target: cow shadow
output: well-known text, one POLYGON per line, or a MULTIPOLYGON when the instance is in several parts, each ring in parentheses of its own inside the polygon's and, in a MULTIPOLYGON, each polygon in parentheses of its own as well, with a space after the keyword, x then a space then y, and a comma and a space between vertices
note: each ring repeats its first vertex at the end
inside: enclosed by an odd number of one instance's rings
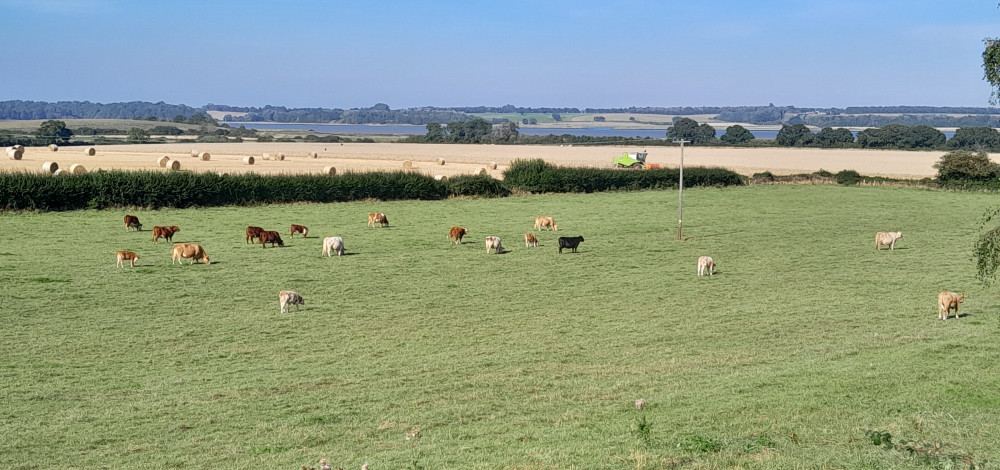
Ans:
POLYGON ((722 232, 691 237, 684 237, 681 241, 696 241, 704 238, 708 238, 717 237, 741 233, 745 232, 745 230, 734 230, 736 231, 722 232))

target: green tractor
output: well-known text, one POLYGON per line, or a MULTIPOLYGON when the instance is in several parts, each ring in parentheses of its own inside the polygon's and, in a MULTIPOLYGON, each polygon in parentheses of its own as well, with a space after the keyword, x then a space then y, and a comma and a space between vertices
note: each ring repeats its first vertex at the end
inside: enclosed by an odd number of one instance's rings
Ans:
POLYGON ((613 160, 614 166, 617 168, 624 168, 643 169, 645 165, 645 161, 647 156, 647 152, 638 152, 636 153, 624 153, 613 160))

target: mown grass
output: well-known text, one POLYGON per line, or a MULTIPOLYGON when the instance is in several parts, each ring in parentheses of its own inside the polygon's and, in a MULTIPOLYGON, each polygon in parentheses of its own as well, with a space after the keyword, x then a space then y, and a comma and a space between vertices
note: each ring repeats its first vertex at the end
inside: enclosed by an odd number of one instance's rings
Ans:
POLYGON ((526 196, 495 199, 307 204, 136 212, 144 225, 180 225, 174 241, 203 243, 212 265, 170 265, 168 243, 152 244, 150 232, 124 232, 121 210, 1 214, 0 265, 0 468, 298 468, 324 457, 345 468, 476 468, 935 468, 961 460, 998 464, 998 305, 996 291, 976 285, 970 255, 979 216, 997 202, 989 195, 889 187, 753 186, 685 191, 685 242, 676 242, 676 193, 672 191, 526 196), (250 223, 285 233, 290 222, 309 225, 311 239, 285 238, 285 249, 244 244, 243 228, 250 223), (960 320, 936 321, 936 294, 944 289, 967 293, 960 320), (870 431, 941 447, 934 457, 872 444, 870 431), (540 233, 541 247, 528 249, 519 242, 537 215, 553 215, 561 231, 540 233), (280 315, 276 296, 280 289, 297 289, 308 301, 303 310, 280 315), (896 251, 874 251, 874 231, 902 230, 896 251), (321 257, 322 236, 343 236, 349 256, 321 257), (585 235, 579 254, 556 254, 558 235, 585 235), (714 257, 719 269, 713 278, 696 278, 695 260, 704 253, 714 257), (114 250, 135 250, 141 257, 135 270, 114 268, 114 250), (481 240, 488 235, 502 236, 508 253, 487 256, 481 240), (466 243, 455 247, 444 238, 452 224, 470 229, 466 243), (368 229, 365 213, 386 212, 391 228, 368 229), (641 411, 632 404, 641 396, 649 405, 641 411), (420 438, 403 439, 415 427, 420 438))

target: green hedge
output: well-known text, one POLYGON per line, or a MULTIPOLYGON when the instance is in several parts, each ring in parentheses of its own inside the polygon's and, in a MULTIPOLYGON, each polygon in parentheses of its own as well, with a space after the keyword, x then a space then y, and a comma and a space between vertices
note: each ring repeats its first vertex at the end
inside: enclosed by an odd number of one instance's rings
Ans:
MULTIPOLYGON (((547 163, 542 159, 514 161, 504 172, 504 182, 509 188, 536 193, 557 192, 590 192, 614 190, 658 189, 677 188, 679 179, 679 169, 636 170, 558 167, 547 163)), ((729 186, 744 185, 744 180, 740 175, 728 170, 716 168, 690 167, 684 170, 684 187, 715 186, 729 186)))
POLYGON ((235 205, 300 202, 339 202, 369 199, 393 200, 412 199, 433 200, 447 198, 447 187, 431 177, 415 173, 399 172, 348 173, 331 176, 307 175, 281 176, 263 176, 255 174, 220 175, 213 173, 130 171, 97 171, 80 175, 55 176, 31 173, 7 173, 0 175, 0 207, 9 210, 46 210, 50 211, 135 206, 150 208, 235 205))
POLYGON ((458 175, 445 180, 445 184, 447 188, 449 196, 469 196, 492 197, 505 197, 511 194, 510 189, 501 181, 487 175, 458 175))

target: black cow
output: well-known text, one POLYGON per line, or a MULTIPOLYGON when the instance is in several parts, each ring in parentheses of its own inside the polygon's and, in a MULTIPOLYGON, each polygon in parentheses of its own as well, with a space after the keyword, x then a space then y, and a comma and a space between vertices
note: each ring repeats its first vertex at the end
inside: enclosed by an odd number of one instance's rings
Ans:
POLYGON ((558 237, 559 251, 560 255, 564 248, 572 249, 573 252, 577 252, 577 248, 580 243, 584 241, 584 237, 580 236, 576 237, 558 237))

